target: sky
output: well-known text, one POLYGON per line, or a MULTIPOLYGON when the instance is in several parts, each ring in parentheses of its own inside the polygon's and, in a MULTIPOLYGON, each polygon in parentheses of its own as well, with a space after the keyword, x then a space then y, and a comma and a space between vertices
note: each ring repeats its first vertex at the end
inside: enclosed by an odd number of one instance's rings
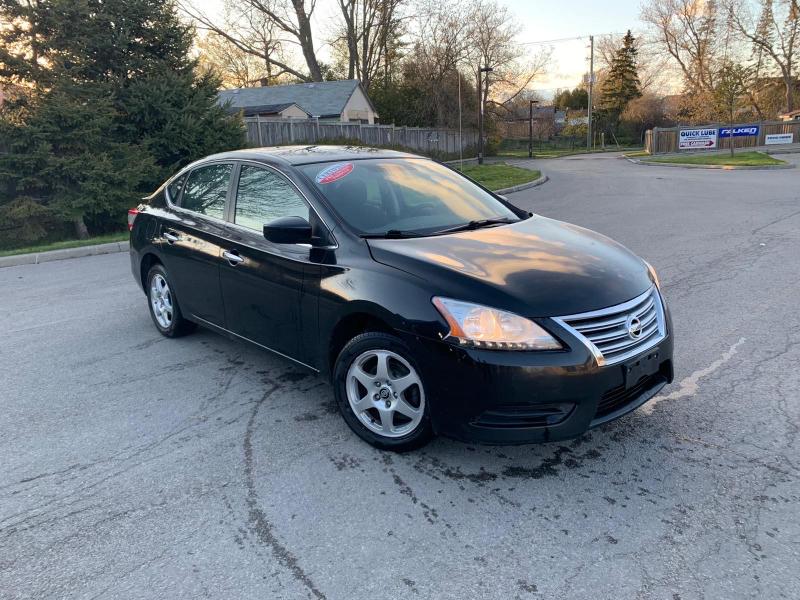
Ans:
POLYGON ((620 37, 630 28, 635 33, 644 29, 640 17, 640 0, 569 0, 562 2, 551 0, 505 0, 505 4, 518 17, 523 30, 518 39, 523 43, 587 36, 583 39, 531 45, 530 48, 552 48, 552 59, 545 75, 534 83, 534 88, 547 98, 556 88, 573 87, 579 84, 589 68, 589 35, 594 35, 596 40, 602 35, 613 33, 620 37))
MULTIPOLYGON (((554 0, 499 0, 507 5, 522 27, 518 41, 525 44, 553 40, 564 40, 545 44, 530 44, 531 53, 544 48, 552 48, 552 55, 545 74, 534 82, 533 89, 546 98, 551 97, 556 88, 574 87, 581 82, 584 74, 588 71, 589 41, 588 37, 591 33, 597 37, 610 33, 623 35, 627 29, 632 29, 635 34, 642 30, 643 26, 639 18, 641 0, 569 0, 561 2, 554 0), (563 39, 585 36, 581 39, 563 39)), ((332 17, 337 9, 335 0, 318 0, 314 35, 322 44, 326 31, 326 21, 332 17)), ((212 13, 219 11, 223 0, 194 0, 193 4, 212 13)), ((325 48, 320 48, 320 55, 325 56, 325 48)))

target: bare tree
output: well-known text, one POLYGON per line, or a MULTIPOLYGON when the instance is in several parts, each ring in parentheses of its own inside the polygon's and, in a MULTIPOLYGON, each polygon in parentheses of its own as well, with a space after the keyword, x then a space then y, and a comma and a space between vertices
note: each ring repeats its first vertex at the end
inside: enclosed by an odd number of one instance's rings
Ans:
POLYGON ((539 50, 530 56, 526 56, 526 50, 515 40, 521 29, 519 24, 507 7, 501 5, 495 0, 472 0, 466 18, 469 24, 466 32, 468 40, 467 50, 476 81, 483 86, 483 93, 495 111, 508 112, 507 106, 529 86, 535 77, 543 73, 550 54, 549 50, 539 50), (488 77, 481 78, 478 69, 485 67, 492 69, 488 77))
POLYGON ((650 0, 642 9, 642 20, 649 25, 654 43, 669 55, 680 71, 687 94, 698 98, 696 109, 700 112, 715 88, 715 76, 722 58, 722 36, 719 30, 718 14, 719 12, 716 0, 650 0))
POLYGON ((341 32, 334 42, 346 46, 348 69, 347 75, 349 79, 358 78, 367 91, 379 71, 387 67, 385 61, 400 36, 402 27, 400 11, 407 0, 338 0, 342 18, 341 32))
POLYGON ((311 20, 317 0, 231 0, 228 5, 230 18, 221 20, 212 18, 193 4, 191 0, 180 0, 179 5, 183 11, 203 28, 222 36, 241 50, 264 60, 267 66, 279 69, 278 73, 273 75, 288 74, 304 81, 323 81, 322 70, 316 54, 311 24, 311 20), (284 55, 285 46, 298 47, 304 59, 307 71, 292 66, 284 55))
POLYGON ((797 78, 795 74, 796 64, 800 54, 800 0, 761 0, 759 16, 754 16, 753 3, 742 0, 728 0, 726 6, 731 21, 739 32, 753 44, 760 67, 765 56, 769 58, 779 73, 785 88, 785 108, 788 112, 794 109, 794 92, 797 78))
POLYGON ((213 70, 221 77, 223 87, 233 88, 248 87, 272 78, 270 64, 261 58, 242 50, 227 39, 213 32, 209 32, 197 40, 197 46, 199 50, 199 62, 202 67, 213 70))
POLYGON ((467 66, 468 24, 464 17, 463 2, 443 3, 437 0, 419 0, 415 6, 415 15, 410 35, 411 49, 404 62, 403 74, 407 81, 424 92, 415 100, 419 105, 420 113, 431 115, 435 124, 451 126, 455 124, 452 118, 458 107, 453 101, 457 95, 461 71, 467 66))

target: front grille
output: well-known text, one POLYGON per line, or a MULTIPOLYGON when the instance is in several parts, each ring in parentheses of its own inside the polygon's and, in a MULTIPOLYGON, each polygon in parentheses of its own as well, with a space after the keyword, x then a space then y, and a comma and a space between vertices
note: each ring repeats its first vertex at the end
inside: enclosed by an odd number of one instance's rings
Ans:
POLYGON ((648 349, 660 342, 666 336, 666 329, 663 305, 658 290, 653 286, 650 290, 628 302, 606 309, 556 318, 556 321, 584 340, 590 348, 600 364, 609 365, 619 363, 648 349))
POLYGON ((643 377, 633 387, 626 389, 624 385, 607 391, 601 398, 596 411, 595 418, 602 417, 611 413, 638 399, 642 394, 659 383, 666 382, 666 377, 660 372, 655 374, 643 377))

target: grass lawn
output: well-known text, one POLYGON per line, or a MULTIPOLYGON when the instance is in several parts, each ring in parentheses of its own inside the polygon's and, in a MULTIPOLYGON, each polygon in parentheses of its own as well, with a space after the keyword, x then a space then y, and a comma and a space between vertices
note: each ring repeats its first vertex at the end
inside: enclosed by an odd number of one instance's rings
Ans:
POLYGON ((130 238, 128 231, 81 240, 67 240, 40 245, 7 250, 0 250, 0 257, 7 256, 30 253, 36 253, 54 250, 79 247, 114 242, 126 241, 130 238))
POLYGON ((764 153, 753 151, 737 152, 732 158, 729 153, 677 156, 649 159, 648 162, 705 165, 738 166, 754 166, 777 165, 785 164, 785 162, 774 158, 764 153))
POLYGON ((540 171, 527 169, 503 164, 486 164, 482 165, 472 165, 464 167, 463 173, 491 190, 497 190, 515 186, 538 179, 541 175, 540 171))

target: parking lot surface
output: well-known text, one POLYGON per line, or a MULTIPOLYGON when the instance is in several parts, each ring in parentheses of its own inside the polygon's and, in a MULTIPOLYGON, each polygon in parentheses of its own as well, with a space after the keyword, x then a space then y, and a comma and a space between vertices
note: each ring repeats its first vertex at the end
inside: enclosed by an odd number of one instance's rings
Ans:
POLYGON ((150 321, 145 299, 130 275, 127 253, 0 269, 0 597, 5 599, 294 598, 330 599, 447 598, 800 598, 800 500, 798 430, 800 422, 800 170, 723 172, 637 166, 610 155, 533 162, 551 178, 544 186, 509 196, 520 206, 600 231, 622 242, 656 266, 674 317, 677 381, 641 410, 569 442, 534 446, 488 447, 440 439, 418 452, 402 455, 382 453, 359 441, 337 414, 328 382, 270 354, 202 330, 178 341, 161 338, 150 321))

